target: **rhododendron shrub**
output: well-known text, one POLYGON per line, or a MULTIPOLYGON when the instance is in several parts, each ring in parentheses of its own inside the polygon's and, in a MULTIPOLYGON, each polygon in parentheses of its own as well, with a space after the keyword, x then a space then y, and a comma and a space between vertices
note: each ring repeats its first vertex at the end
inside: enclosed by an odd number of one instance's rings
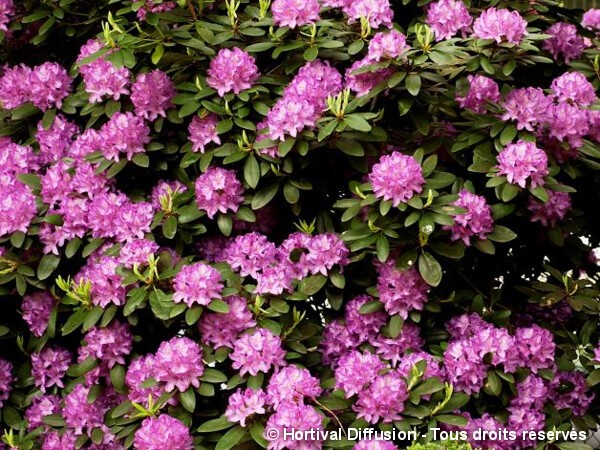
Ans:
POLYGON ((594 251, 599 248, 600 121, 599 78, 600 11, 565 10, 555 1, 277 0, 102 0, 93 2, 0 0, 0 412, 1 448, 57 450, 326 449, 472 448, 491 449, 584 449, 584 444, 544 438, 546 431, 594 430, 600 419, 600 273, 594 251), (365 434, 355 440, 285 440, 285 429, 333 431, 341 427, 385 431, 418 431, 418 441, 378 441, 365 434), (511 439, 475 438, 479 430, 513 432, 511 439), (439 443, 434 428, 460 437, 461 442, 439 443))

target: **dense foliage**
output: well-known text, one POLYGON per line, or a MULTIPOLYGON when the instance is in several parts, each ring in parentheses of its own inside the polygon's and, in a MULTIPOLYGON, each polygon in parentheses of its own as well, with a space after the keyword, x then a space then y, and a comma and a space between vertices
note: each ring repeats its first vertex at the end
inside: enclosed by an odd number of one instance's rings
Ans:
MULTIPOLYGON (((428 449, 440 429, 483 449, 584 449, 568 431, 595 429, 600 416, 599 271, 593 251, 599 246, 600 86, 600 10, 570 12, 554 1, 368 0, 97 0, 0 0, 0 295, 0 416, 5 448, 59 450, 79 448, 158 450, 287 448, 428 449), (419 433, 419 441, 284 440, 284 429, 335 431, 338 427, 419 433), (511 438, 474 437, 476 431, 512 431, 511 438)), ((447 448, 469 447, 453 441, 447 448)))

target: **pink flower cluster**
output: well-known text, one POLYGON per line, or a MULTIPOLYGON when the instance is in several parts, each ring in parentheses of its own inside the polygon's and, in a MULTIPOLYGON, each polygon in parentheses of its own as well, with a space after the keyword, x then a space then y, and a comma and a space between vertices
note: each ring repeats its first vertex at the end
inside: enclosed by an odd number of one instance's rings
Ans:
POLYGON ((194 116, 189 125, 188 131, 189 133, 189 138, 192 143, 192 151, 195 152, 199 151, 204 154, 205 150, 205 146, 211 142, 221 145, 221 141, 217 133, 216 128, 219 120, 217 115, 209 112, 205 117, 194 116))
POLYGON ((272 367, 277 368, 285 365, 285 352, 282 348, 282 340, 271 331, 264 328, 256 328, 256 329, 239 337, 233 342, 233 352, 229 355, 232 362, 232 367, 240 372, 242 376, 248 373, 253 376, 261 372, 267 373, 272 367))
POLYGON ((56 63, 46 62, 32 69, 23 65, 10 68, 5 65, 4 72, 0 78, 0 105, 5 109, 13 109, 31 101, 36 107, 43 111, 53 107, 61 108, 63 99, 70 93, 72 80, 65 69, 56 63))
POLYGON ((413 310, 422 310, 427 300, 427 295, 429 291, 428 286, 418 272, 415 267, 403 271, 397 268, 395 260, 389 260, 378 267, 378 275, 377 288, 380 300, 383 304, 386 311, 391 315, 399 314, 403 319, 407 319, 409 312, 413 310))
POLYGON ((508 144, 498 155, 498 166, 500 175, 505 175, 509 183, 518 185, 523 188, 527 186, 534 188, 545 184, 544 178, 548 173, 548 159, 545 152, 533 143, 519 140, 516 144, 508 144))
POLYGON ((147 13, 157 14, 169 11, 173 9, 177 6, 176 2, 172 1, 162 1, 156 5, 154 0, 134 0, 134 4, 136 4, 137 12, 137 18, 142 21, 146 20, 147 13))
POLYGON ((479 75, 469 75, 468 80, 470 85, 468 90, 464 96, 458 95, 457 93, 456 99, 460 106, 478 113, 482 113, 486 112, 488 102, 496 103, 500 101, 500 94, 498 85, 495 81, 485 76, 479 75))
POLYGON ((414 195, 422 192, 425 182, 421 166, 412 156, 403 154, 398 151, 393 151, 391 154, 382 156, 379 161, 373 166, 369 175, 369 181, 373 187, 373 191, 377 197, 387 201, 391 201, 394 207, 411 199, 414 195))
POLYGON ((586 28, 593 31, 597 33, 600 31, 600 9, 589 9, 584 13, 581 24, 586 28))
POLYGON ((49 291, 37 291, 37 292, 24 296, 21 308, 23 312, 23 319, 28 325, 31 332, 34 336, 41 337, 46 331, 52 308, 58 303, 49 291))
POLYGON ((450 226, 444 226, 444 229, 452 231, 451 240, 462 240, 466 246, 470 246, 472 237, 476 237, 481 240, 485 239, 487 235, 493 231, 493 221, 490 207, 483 196, 479 196, 464 189, 459 192, 459 199, 452 204, 464 209, 467 211, 454 216, 454 225, 450 226))
POLYGON ((588 45, 583 38, 577 33, 577 29, 575 25, 559 22, 557 22, 545 31, 545 33, 551 35, 551 38, 544 40, 542 46, 546 50, 557 60, 562 57, 566 63, 581 56, 584 50, 588 45))
POLYGON ((168 76, 163 72, 159 70, 155 70, 151 72, 138 75, 136 82, 132 85, 131 92, 131 100, 135 108, 136 115, 151 121, 155 120, 159 117, 166 117, 166 111, 173 106, 172 100, 176 93, 175 86, 168 76))
POLYGON ((465 32, 472 23, 473 19, 470 14, 465 4, 460 0, 438 0, 429 4, 427 8, 426 21, 434 33, 437 41, 446 40, 451 38, 461 31, 465 32))
POLYGON ((254 83, 258 80, 260 74, 253 57, 239 48, 236 47, 232 49, 223 49, 211 60, 206 79, 208 85, 217 91, 219 96, 223 97, 226 93, 231 92, 238 94, 244 90, 251 88, 254 83))
POLYGON ((47 388, 54 386, 64 388, 64 384, 62 380, 68 369, 72 360, 72 356, 69 351, 61 348, 46 347, 40 352, 31 354, 31 370, 35 385, 40 388, 41 392, 45 393, 47 388))
POLYGON ((240 205, 244 199, 243 194, 244 190, 234 171, 225 169, 218 167, 209 167, 204 174, 198 177, 195 184, 195 190, 196 202, 200 210, 206 211, 208 217, 212 219, 217 212, 225 213, 229 211, 237 212, 240 205))
POLYGON ((571 202, 570 195, 565 192, 548 191, 549 198, 545 203, 533 197, 529 199, 528 209, 531 214, 530 220, 533 222, 539 222, 544 226, 554 227, 556 223, 564 219, 564 218, 571 208, 571 202))
POLYGON ((239 296, 233 296, 223 299, 228 306, 229 310, 227 313, 219 313, 207 311, 203 312, 198 325, 199 327, 202 343, 206 345, 211 345, 215 348, 226 347, 233 348, 234 343, 240 334, 256 325, 253 315, 248 308, 246 300, 239 296))
POLYGON ((473 26, 473 36, 480 39, 493 39, 499 44, 504 41, 517 45, 521 42, 524 36, 528 34, 526 30, 527 25, 527 21, 521 17, 518 11, 510 11, 507 9, 497 9, 493 7, 482 11, 481 15, 475 19, 473 26))
POLYGON ((268 136, 274 140, 285 140, 286 135, 296 137, 299 132, 308 127, 314 127, 326 106, 326 100, 328 96, 336 94, 341 88, 341 76, 338 71, 325 62, 316 60, 303 66, 284 91, 283 95, 268 112, 265 123, 269 130, 268 136))
POLYGON ((9 397, 10 393, 12 389, 13 377, 12 373, 13 365, 8 361, 0 357, 0 409, 4 404, 4 403, 9 397))
POLYGON ((279 26, 286 26, 292 29, 301 26, 313 23, 320 19, 319 14, 320 6, 318 0, 274 0, 271 7, 274 23, 279 26))
POLYGON ((7 26, 15 12, 15 8, 14 5, 13 0, 0 0, 0 31, 9 31, 7 26))
POLYGON ((221 276, 218 270, 204 263, 196 263, 182 267, 181 271, 175 276, 173 283, 175 292, 172 299, 176 303, 184 302, 190 308, 195 304, 203 306, 207 306, 214 299, 221 299, 220 293, 223 288, 221 281, 221 276))
POLYGON ((135 432, 134 445, 136 450, 192 450, 194 447, 194 443, 187 426, 179 420, 166 414, 162 414, 157 417, 148 417, 143 421, 141 427, 135 432))

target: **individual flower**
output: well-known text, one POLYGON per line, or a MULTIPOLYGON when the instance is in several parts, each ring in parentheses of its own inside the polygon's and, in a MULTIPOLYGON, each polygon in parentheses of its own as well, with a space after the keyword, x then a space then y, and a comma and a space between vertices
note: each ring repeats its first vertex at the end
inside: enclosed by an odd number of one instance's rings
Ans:
POLYGON ((23 319, 28 325, 30 330, 34 336, 41 337, 46 331, 52 308, 58 303, 49 291, 38 291, 23 297, 22 307, 23 315, 23 319))
POLYGON ((223 288, 220 272, 211 266, 203 263, 196 263, 190 265, 184 266, 176 276, 173 281, 174 290, 173 301, 176 303, 184 302, 190 308, 196 304, 203 306, 207 306, 213 299, 221 297, 220 293, 223 288))
POLYGON ((141 427, 136 431, 133 443, 136 450, 192 450, 194 447, 194 443, 187 426, 179 420, 166 414, 162 414, 157 417, 149 417, 143 420, 141 427))
POLYGON ((596 101, 597 97, 595 89, 593 86, 581 72, 568 72, 552 80, 551 86, 555 99, 559 102, 570 102, 582 106, 588 106, 596 101))
POLYGON ((31 354, 31 370, 35 385, 45 394, 47 388, 54 386, 65 388, 62 379, 66 373, 71 363, 72 356, 68 350, 52 347, 46 347, 40 352, 31 354))
POLYGON ((378 374, 381 370, 385 368, 385 364, 380 360, 378 356, 368 352, 361 352, 356 350, 342 356, 339 360, 334 373, 336 381, 336 388, 344 391, 347 398, 360 393, 378 374))
POLYGON ((226 93, 231 92, 238 94, 244 90, 249 89, 258 79, 260 74, 253 57, 249 54, 238 47, 231 49, 221 49, 217 55, 211 60, 206 79, 208 85, 217 91, 219 96, 223 97, 226 93))
POLYGON ((517 394, 511 401, 511 407, 526 407, 534 409, 542 409, 548 398, 548 388, 543 379, 535 375, 529 375, 526 379, 516 384, 517 394))
POLYGON ((10 20, 15 13, 15 9, 14 5, 13 0, 0 0, 0 30, 5 32, 9 30, 7 26, 10 20))
POLYGON ((319 440, 294 440, 286 439, 284 433, 287 430, 292 430, 299 432, 314 430, 323 430, 322 422, 323 418, 312 406, 301 403, 289 402, 283 402, 274 414, 270 416, 265 426, 265 432, 264 436, 267 440, 267 450, 281 450, 285 449, 294 450, 318 450, 322 448, 322 442, 319 440), (271 433, 267 434, 267 430, 277 430, 276 439, 271 433))
POLYGON ((112 62, 103 58, 99 58, 89 63, 82 65, 80 69, 86 91, 89 95, 89 103, 96 103, 102 102, 104 98, 111 98, 116 101, 120 99, 122 95, 129 94, 128 86, 130 83, 131 72, 125 67, 116 67, 112 62))
POLYGON ((533 197, 529 197, 529 202, 528 209, 531 214, 530 220, 533 222, 539 222, 544 226, 548 226, 553 227, 555 224, 563 219, 571 208, 571 202, 570 195, 565 192, 547 191, 549 196, 548 200, 544 203, 533 197))
POLYGON ((240 182, 237 178, 234 171, 225 169, 218 167, 209 167, 196 181, 195 185, 196 191, 195 195, 197 204, 199 209, 206 211, 208 217, 212 219, 217 212, 225 213, 230 210, 236 212, 244 198, 242 194, 244 191, 240 182))
POLYGON ((12 384, 14 379, 12 373, 13 366, 12 363, 0 357, 0 409, 4 404, 4 403, 9 397, 9 395, 12 389, 12 384))
POLYGON ((217 115, 209 112, 205 117, 194 116, 188 128, 189 135, 189 139, 192 143, 192 151, 195 152, 200 151, 201 153, 205 153, 205 146, 211 142, 220 145, 221 141, 217 133, 216 129, 219 119, 217 115))
POLYGON ((411 48, 406 42, 406 35, 393 29, 388 32, 380 32, 375 34, 369 43, 367 58, 373 61, 379 61, 383 59, 396 59, 411 48))
POLYGON ((508 144, 500 153, 497 158, 499 164, 498 166, 500 175, 505 175, 509 183, 518 185, 524 189, 529 181, 529 186, 533 188, 544 185, 544 178, 548 173, 548 159, 546 153, 535 145, 535 143, 520 140, 516 143, 508 144))
POLYGON ((31 74, 30 84, 30 90, 31 100, 35 106, 44 111, 52 107, 61 108, 63 99, 69 94, 72 80, 65 69, 57 63, 47 62, 39 66, 36 66, 31 74))
POLYGON ((459 198, 452 205, 465 209, 466 212, 457 214, 453 217, 455 225, 447 226, 443 228, 452 232, 451 238, 453 241, 458 240, 462 240, 466 246, 471 246, 471 238, 475 236, 482 240, 493 231, 493 221, 490 207, 483 196, 476 195, 463 188, 459 193, 459 198))
POLYGON ((371 28, 376 29, 382 25, 388 28, 392 28, 393 11, 390 4, 389 0, 355 0, 343 2, 343 10, 349 19, 349 23, 360 21, 361 17, 367 19, 371 28))
POLYGON ((507 9, 497 9, 492 7, 484 10, 479 17, 475 19, 473 26, 473 36, 482 39, 492 39, 499 43, 505 41, 517 45, 520 43, 524 36, 528 34, 526 30, 527 25, 527 21, 521 17, 518 11, 510 11, 507 9))
POLYGON ((302 403, 306 397, 313 399, 321 395, 322 391, 319 379, 315 377, 305 368, 299 367, 295 365, 290 365, 279 370, 273 374, 269 382, 267 390, 267 402, 276 409, 284 402, 289 401, 302 403))
POLYGON ((156 120, 159 116, 166 117, 166 110, 173 106, 172 100, 176 93, 175 87, 173 83, 166 73, 158 69, 151 72, 138 75, 136 81, 131 88, 131 100, 135 108, 135 113, 139 116, 151 121, 156 120))
POLYGON ((202 360, 202 351, 199 345, 187 337, 176 337, 166 341, 162 342, 155 356, 154 362, 155 378, 158 382, 165 383, 165 391, 170 392, 177 388, 179 391, 184 392, 191 386, 198 388, 200 384, 199 379, 204 372, 204 366, 202 360))
POLYGON ((318 0, 274 0, 271 6, 273 17, 273 22, 279 26, 286 26, 292 29, 301 26, 313 23, 320 19, 319 14, 320 6, 318 0))
POLYGON ((347 69, 345 75, 345 86, 355 93, 358 98, 367 94, 375 87, 386 80, 394 73, 394 69, 388 68, 374 69, 374 70, 361 73, 353 73, 366 66, 370 66, 376 62, 367 58, 353 62, 352 66, 347 69))
POLYGON ((398 420, 402 420, 401 414, 404 410, 404 403, 408 398, 408 393, 407 386, 405 382, 397 371, 392 370, 382 375, 376 376, 371 382, 369 386, 358 394, 358 399, 353 406, 353 410, 357 413, 357 418, 364 418, 369 424, 375 424, 379 422, 388 423, 398 420))
POLYGON ((26 233, 37 212, 36 202, 36 198, 29 187, 16 178, 16 176, 11 174, 0 174, 0 238, 18 231, 26 233))
POLYGON ((537 325, 532 325, 531 327, 519 328, 515 331, 514 340, 515 346, 512 350, 505 366, 506 372, 512 372, 519 367, 528 367, 532 373, 536 374, 541 370, 553 367, 555 358, 555 351, 556 347, 552 334, 549 330, 542 328, 537 325))
POLYGON ((561 57, 568 63, 572 60, 580 57, 586 47, 584 40, 577 32, 576 26, 572 24, 557 22, 544 32, 552 36, 542 42, 542 47, 552 54, 555 61, 561 57))
POLYGON ((521 130, 525 129, 530 131, 534 131, 534 126, 547 120, 548 111, 553 102, 551 97, 545 95, 543 91, 539 88, 524 88, 512 90, 508 93, 502 105, 506 112, 502 116, 502 121, 515 120, 517 123, 517 129, 521 130))
POLYGON ((600 31, 600 9, 588 9, 583 15, 581 25, 588 29, 596 32, 600 31))
POLYGON ((405 320, 408 316, 408 312, 412 310, 422 310, 427 300, 427 295, 429 290, 428 286, 420 275, 415 267, 409 269, 404 271, 400 270, 395 267, 395 261, 391 260, 379 266, 377 287, 379 294, 380 300, 383 304, 386 311, 391 315, 399 314, 405 320))
POLYGON ((285 365, 285 352, 282 348, 282 343, 281 338, 265 328, 258 328, 253 331, 242 335, 234 342, 233 351, 230 355, 230 358, 233 362, 232 367, 240 372, 243 377, 247 373, 254 376, 261 372, 267 373, 273 367, 279 367, 285 365))
POLYGON ((44 425, 43 418, 49 415, 59 414, 61 410, 60 403, 60 398, 56 395, 43 395, 35 397, 25 413, 25 418, 28 422, 27 429, 31 430, 44 425))
POLYGON ((414 195, 422 192, 425 182, 422 169, 420 165, 415 158, 409 155, 405 155, 395 150, 391 154, 382 156, 378 163, 374 164, 369 175, 369 181, 372 185, 376 197, 391 201, 394 207, 411 199, 414 195))
POLYGON ((460 30, 465 31, 472 23, 474 19, 470 16, 467 6, 460 0, 438 0, 429 4, 427 8, 426 22, 434 33, 437 41, 449 39, 456 35, 460 30))
POLYGON ((242 427, 246 427, 246 419, 255 414, 265 414, 266 412, 265 408, 267 397, 263 389, 255 390, 248 388, 243 390, 239 389, 229 397, 228 404, 225 414, 228 421, 233 422, 239 422, 242 427))
POLYGON ((490 102, 496 103, 500 101, 500 95, 499 88, 496 82, 490 78, 480 75, 468 75, 469 89, 464 96, 457 95, 456 100, 462 108, 465 108, 481 114, 486 112, 487 103, 490 102))
POLYGON ((216 348, 225 347, 233 348, 235 342, 239 334, 248 329, 257 325, 253 315, 248 307, 245 298, 238 296, 231 296, 223 299, 228 306, 229 310, 227 313, 221 313, 205 311, 200 318, 199 323, 199 327, 202 343, 216 348))

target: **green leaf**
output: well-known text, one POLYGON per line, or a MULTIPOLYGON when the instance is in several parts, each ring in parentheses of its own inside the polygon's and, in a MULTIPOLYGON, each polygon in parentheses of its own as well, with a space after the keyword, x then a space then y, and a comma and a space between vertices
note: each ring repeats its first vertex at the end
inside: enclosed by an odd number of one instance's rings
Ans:
POLYGON ((250 433, 255 442, 263 448, 267 448, 269 442, 263 437, 265 428, 261 422, 253 422, 250 426, 250 433))
POLYGON ((396 314, 391 317, 389 324, 388 331, 391 338, 393 339, 397 338, 400 334, 402 330, 404 323, 404 319, 398 314, 396 314))
POLYGON ((564 450, 593 450, 592 447, 586 444, 579 442, 559 442, 561 443, 557 443, 553 444, 556 445, 559 449, 564 450))
POLYGON ((133 156, 132 161, 137 165, 145 168, 149 167, 150 163, 149 157, 144 153, 138 153, 133 156))
POLYGON ((37 275, 38 279, 43 280, 47 279, 57 267, 60 262, 60 258, 57 256, 48 254, 43 256, 38 266, 37 271, 37 275))
POLYGON ((408 91, 412 96, 417 96, 421 88, 421 84, 422 84, 420 76, 416 74, 410 74, 406 77, 405 82, 405 84, 408 91))
POLYGON ((311 46, 304 51, 303 56, 306 61, 313 61, 318 57, 319 49, 317 46, 311 46))
POLYGON ((165 48, 162 44, 159 44, 155 49, 151 57, 151 60, 153 64, 157 65, 163 57, 165 48))
POLYGON ((506 227, 498 225, 496 225, 492 233, 487 236, 489 240, 497 242, 502 243, 508 242, 516 238, 518 236, 513 231, 506 227))
POLYGON ((376 250, 377 256, 380 262, 385 262, 387 259, 389 255, 389 244, 387 238, 382 234, 377 238, 376 245, 376 250))
POLYGON ((229 312, 229 307, 227 303, 220 299, 213 299, 209 305, 208 304, 208 308, 212 311, 225 314, 229 312))
POLYGON ((366 303, 360 307, 359 312, 361 314, 368 314, 376 312, 382 310, 384 306, 381 302, 377 300, 373 300, 366 303))
POLYGON ((125 385, 125 371, 123 366, 117 363, 110 371, 110 378, 112 384, 118 392, 123 392, 125 385))
POLYGON ((223 416, 216 419, 208 420, 210 421, 205 422, 198 427, 197 431, 201 433, 205 433, 219 431, 233 427, 235 423, 230 422, 223 416))
POLYGON ((191 386, 188 390, 179 394, 179 399, 182 405, 185 409, 191 413, 193 413, 195 409, 196 403, 196 397, 194 389, 191 386))
POLYGON ((215 369, 210 368, 206 368, 203 374, 200 378, 201 381, 207 382, 215 384, 224 383, 228 381, 227 376, 223 373, 215 369))
POLYGON ((230 236, 232 230, 233 224, 232 217, 226 214, 219 214, 217 219, 217 223, 218 227, 222 234, 226 236, 230 236))
POLYGON ((414 389, 411 391, 421 395, 425 395, 437 392, 443 390, 445 386, 440 380, 440 379, 436 377, 432 377, 426 379, 421 383, 414 389))
POLYGON ((468 422, 468 420, 464 417, 459 415, 449 414, 441 414, 434 417, 439 421, 439 422, 451 425, 458 426, 466 426, 468 422))
POLYGON ((167 220, 163 223, 162 228, 163 234, 166 238, 171 239, 174 237, 177 231, 178 224, 177 219, 174 215, 172 215, 167 218, 167 220))
POLYGON ((363 117, 356 115, 349 115, 344 117, 343 121, 352 129, 359 131, 367 132, 371 130, 371 126, 363 117))
POLYGON ((588 386, 592 387, 599 383, 600 383, 600 369, 595 369, 595 370, 591 372, 589 376, 587 378, 587 382, 588 386))
POLYGON ((187 324, 191 326, 197 322, 201 316, 203 311, 203 309, 197 306, 195 306, 192 308, 187 310, 185 314, 185 320, 187 324))
POLYGON ((485 392, 491 395, 495 396, 499 396, 502 391, 502 383, 500 378, 494 370, 489 370, 487 375, 487 379, 484 388, 485 392))
POLYGON ((215 450, 228 450, 234 447, 243 438, 246 433, 246 429, 238 425, 233 428, 223 435, 216 445, 215 450))
POLYGON ((252 200, 251 205, 252 209, 255 210, 259 209, 265 206, 273 199, 277 192, 280 186, 279 182, 276 182, 267 187, 260 190, 255 194, 252 200))
POLYGON ((313 275, 302 280, 299 285, 299 291, 305 295, 310 296, 318 292, 325 284, 327 280, 327 277, 320 275, 313 275))
POLYGON ((425 281, 431 286, 435 287, 439 285, 441 281, 442 277, 442 270, 441 266, 437 260, 433 256, 427 252, 425 252, 419 257, 418 264, 419 272, 425 281))
POLYGON ((504 146, 513 141, 513 140, 517 134, 517 129, 515 125, 513 124, 508 124, 503 130, 500 136, 500 142, 502 146, 504 146))
POLYGON ((246 160, 244 167, 244 178, 247 184, 252 188, 256 188, 260 180, 260 167, 257 160, 254 155, 250 155, 246 160))

